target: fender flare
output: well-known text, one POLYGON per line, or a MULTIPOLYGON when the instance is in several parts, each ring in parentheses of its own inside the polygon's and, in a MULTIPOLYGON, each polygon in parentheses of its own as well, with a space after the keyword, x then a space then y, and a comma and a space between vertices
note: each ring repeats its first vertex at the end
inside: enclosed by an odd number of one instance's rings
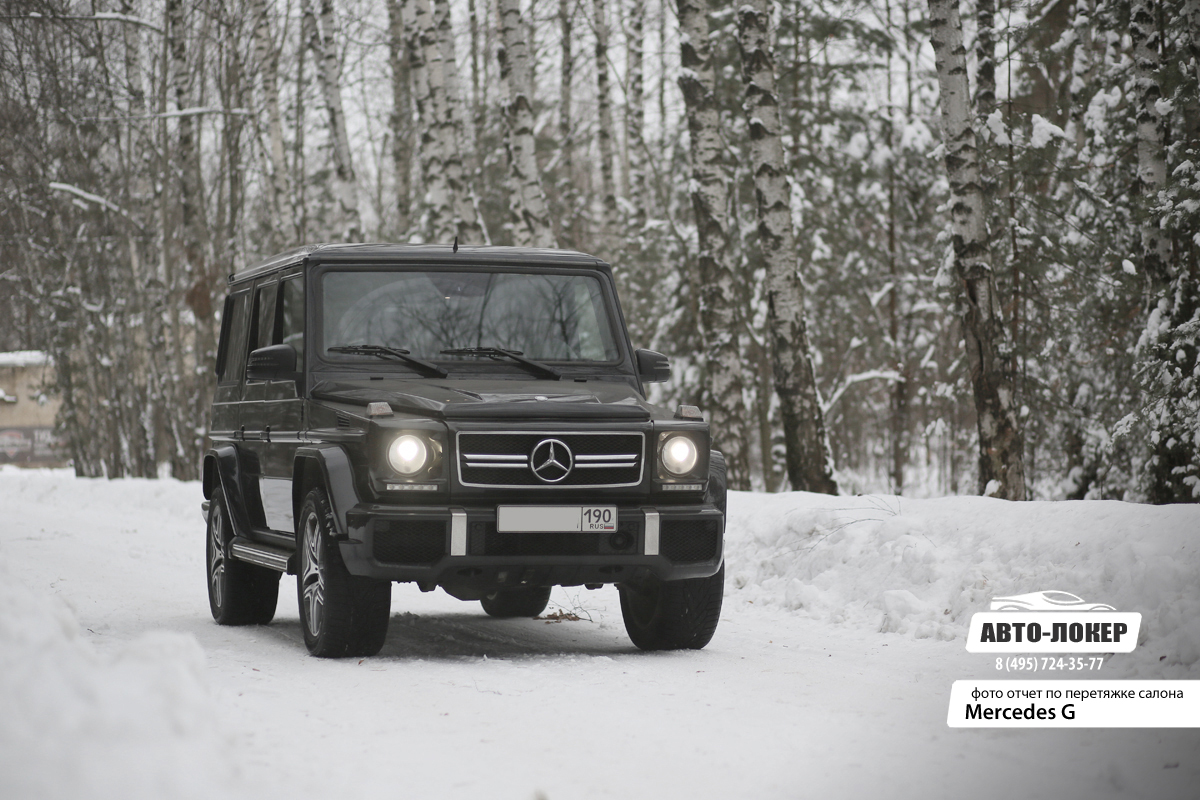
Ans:
POLYGON ((205 499, 209 500, 217 487, 221 488, 236 536, 248 537, 251 527, 247 513, 237 449, 233 444, 218 445, 206 453, 203 462, 203 492, 205 499))
POLYGON ((292 487, 294 515, 298 521, 305 496, 311 486, 318 485, 325 489, 331 508, 336 532, 339 538, 349 537, 347 514, 360 501, 355 485, 353 469, 348 456, 341 446, 330 443, 303 446, 297 449, 294 458, 292 487))

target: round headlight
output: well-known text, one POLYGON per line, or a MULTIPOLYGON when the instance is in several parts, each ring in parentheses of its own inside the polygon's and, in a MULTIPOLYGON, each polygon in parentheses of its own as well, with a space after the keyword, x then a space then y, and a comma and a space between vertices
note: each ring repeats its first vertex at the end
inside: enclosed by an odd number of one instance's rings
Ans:
POLYGON ((682 476, 691 472, 696 466, 698 459, 698 453, 695 443, 687 436, 676 435, 667 439, 663 445, 661 453, 662 463, 667 472, 676 476, 682 476))
POLYGON ((421 471, 429 461, 429 448, 421 437, 410 434, 405 434, 398 437, 389 445, 387 453, 389 462, 393 469, 403 475, 413 475, 421 471))

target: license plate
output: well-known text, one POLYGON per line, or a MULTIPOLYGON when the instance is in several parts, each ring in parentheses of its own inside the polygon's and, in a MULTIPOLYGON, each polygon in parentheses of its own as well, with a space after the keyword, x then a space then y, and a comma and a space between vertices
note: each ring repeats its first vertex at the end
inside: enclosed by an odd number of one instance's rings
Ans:
POLYGON ((617 506, 497 506, 497 532, 611 532, 617 529, 617 506))

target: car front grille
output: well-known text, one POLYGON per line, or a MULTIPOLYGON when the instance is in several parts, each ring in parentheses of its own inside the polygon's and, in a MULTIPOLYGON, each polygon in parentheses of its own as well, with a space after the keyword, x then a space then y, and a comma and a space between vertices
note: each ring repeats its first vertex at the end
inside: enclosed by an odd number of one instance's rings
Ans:
POLYGON ((682 519, 674 520, 666 519, 661 522, 660 545, 660 553, 673 562, 681 563, 707 561, 713 559, 716 555, 720 536, 719 521, 715 519, 682 519))
MULTIPOLYGON (((459 476, 463 485, 482 487, 566 488, 622 487, 638 485, 642 479, 645 456, 645 439, 642 433, 578 433, 538 432, 462 432, 458 434, 458 452, 459 476), (561 480, 558 471, 548 471, 546 480, 536 475, 532 457, 536 448, 548 440, 560 441, 570 451, 571 469, 561 480)), ((556 445, 555 456, 561 462, 564 458, 562 449, 556 445)), ((540 461, 545 462, 547 449, 538 450, 540 461)))
POLYGON ((374 523, 374 540, 373 551, 376 561, 387 564, 432 564, 446 554, 446 523, 441 520, 419 520, 378 521, 374 523))

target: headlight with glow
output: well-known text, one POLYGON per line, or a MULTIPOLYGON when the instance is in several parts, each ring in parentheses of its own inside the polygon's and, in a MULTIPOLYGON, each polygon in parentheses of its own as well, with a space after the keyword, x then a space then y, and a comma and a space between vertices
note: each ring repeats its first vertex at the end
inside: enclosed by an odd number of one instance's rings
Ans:
POLYGON ((387 452, 388 461, 393 469, 401 475, 414 475, 426 467, 429 462, 430 450, 424 439, 412 434, 403 434, 395 439, 389 446, 387 452))
POLYGON ((665 440, 661 450, 661 459, 664 469, 673 476, 684 476, 691 472, 696 466, 699 454, 696 445, 689 436, 677 435, 665 440))

